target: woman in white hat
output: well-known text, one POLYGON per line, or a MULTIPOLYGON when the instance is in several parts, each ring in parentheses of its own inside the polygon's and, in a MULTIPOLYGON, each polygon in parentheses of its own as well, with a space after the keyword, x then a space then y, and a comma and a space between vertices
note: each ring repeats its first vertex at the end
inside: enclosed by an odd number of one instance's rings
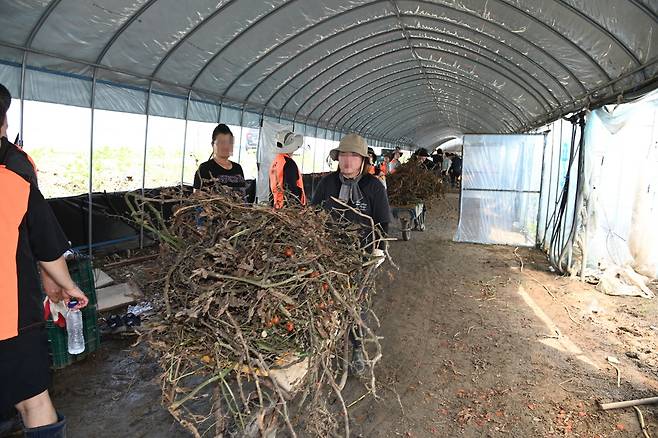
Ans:
MULTIPOLYGON (((386 189, 376 177, 368 173, 368 148, 364 138, 356 134, 349 134, 340 141, 338 148, 330 151, 330 156, 334 161, 338 161, 338 170, 327 175, 320 181, 311 201, 312 205, 321 205, 326 209, 343 211, 346 218, 352 222, 364 224, 367 228, 370 224, 368 220, 352 211, 348 210, 332 199, 332 197, 339 199, 360 212, 372 218, 376 226, 380 226, 386 234, 391 215, 386 189)), ((361 342, 354 333, 350 332, 353 344, 352 369, 358 374, 362 374, 366 368, 361 342)), ((380 264, 384 259, 384 252, 378 248, 373 248, 373 255, 381 258, 380 264)), ((364 236, 366 241, 371 241, 372 235, 364 236)), ((359 327, 354 327, 358 334, 359 327)))

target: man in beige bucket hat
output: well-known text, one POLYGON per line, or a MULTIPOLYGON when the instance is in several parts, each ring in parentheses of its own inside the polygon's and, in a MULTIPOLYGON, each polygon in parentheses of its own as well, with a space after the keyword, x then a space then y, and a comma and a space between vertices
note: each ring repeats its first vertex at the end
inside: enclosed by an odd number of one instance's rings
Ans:
MULTIPOLYGON (((340 140, 338 148, 331 150, 329 155, 334 161, 338 161, 338 170, 327 175, 320 181, 312 198, 311 205, 320 205, 331 211, 340 211, 346 218, 352 222, 364 225, 364 234, 363 239, 364 245, 372 241, 373 237, 369 231, 370 221, 352 211, 348 211, 332 198, 338 199, 359 211, 364 215, 368 216, 387 233, 391 215, 390 208, 385 188, 377 178, 367 172, 368 147, 364 138, 357 134, 348 134, 340 140)), ((362 374, 365 370, 365 362, 360 337, 351 331, 351 337, 353 342, 352 369, 358 374, 362 374)), ((380 258, 380 264, 384 259, 383 249, 373 247, 372 255, 380 258)), ((356 326, 354 331, 358 333, 359 330, 356 326)))

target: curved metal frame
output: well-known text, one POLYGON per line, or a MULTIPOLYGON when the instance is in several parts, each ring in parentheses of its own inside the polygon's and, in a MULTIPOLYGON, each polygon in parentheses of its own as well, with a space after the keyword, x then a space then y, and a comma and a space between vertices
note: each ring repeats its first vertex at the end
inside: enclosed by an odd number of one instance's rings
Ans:
MULTIPOLYGON (((386 135, 390 135, 394 138, 398 139, 409 138, 408 134, 416 129, 415 127, 398 132, 397 131, 405 122, 411 119, 400 119, 396 125, 383 131, 386 135)), ((430 111, 420 112, 412 116, 411 118, 421 122, 416 124, 418 125, 426 126, 428 121, 439 123, 443 122, 443 120, 430 111)), ((441 129, 454 128, 458 128, 464 133, 474 132, 470 128, 457 123, 456 124, 446 125, 445 126, 437 125, 437 128, 441 129)))
POLYGON ((571 13, 579 17, 589 23, 590 25, 609 37, 616 45, 622 49, 630 59, 634 62, 636 67, 642 64, 640 61, 623 42, 608 30, 602 26, 597 22, 574 7, 563 0, 553 0, 557 3, 568 10, 571 13))
MULTIPOLYGON (((470 85, 465 85, 472 83, 481 87, 480 93, 488 97, 497 101, 509 111, 514 114, 508 105, 517 110, 521 116, 525 116, 523 109, 513 102, 508 100, 504 95, 500 95, 495 98, 483 90, 490 90, 486 85, 481 83, 470 77, 456 75, 453 77, 448 75, 449 71, 444 70, 437 67, 429 67, 429 74, 449 78, 457 83, 470 87, 470 85)), ((348 103, 333 113, 333 114, 328 120, 329 123, 342 111, 351 104, 357 101, 367 94, 374 90, 390 83, 395 82, 394 80, 378 85, 373 85, 380 80, 388 78, 397 74, 409 71, 416 71, 416 67, 395 71, 369 82, 372 87, 365 87, 359 90, 363 92, 361 92, 355 99, 353 94, 349 93, 342 97, 330 106, 321 117, 323 118, 332 107, 347 99, 352 99, 348 103)), ((345 113, 334 123, 339 124, 348 113, 345 113)), ((360 78, 363 79, 369 75, 365 75, 360 78)), ((528 122, 531 120, 525 118, 528 122)))
MULTIPOLYGON (((392 133, 407 121, 417 118, 421 118, 428 115, 432 115, 432 119, 438 122, 445 121, 438 118, 434 110, 428 110, 426 111, 420 111, 416 113, 409 114, 405 117, 394 119, 389 120, 389 122, 395 122, 393 127, 382 131, 382 133, 386 133, 388 135, 392 133)), ((464 132, 469 132, 470 128, 457 123, 452 124, 445 124, 445 128, 460 128, 464 132)), ((401 139, 408 133, 417 128, 413 128, 404 132, 405 135, 392 136, 388 138, 394 138, 398 141, 402 141, 401 139)))
POLYGON ((257 28, 258 24, 274 14, 294 4, 296 0, 290 0, 273 8, 260 17, 259 17, 251 23, 244 29, 238 33, 230 40, 219 49, 205 64, 197 73, 190 84, 193 89, 197 81, 210 65, 227 49, 236 41, 241 38, 244 34, 257 28))
MULTIPOLYGON (((387 98, 396 93, 407 90, 414 87, 407 87, 399 90, 396 88, 412 83, 418 87, 418 75, 411 75, 392 81, 394 84, 387 88, 383 88, 379 86, 375 88, 380 90, 361 101, 355 104, 352 108, 341 117, 341 119, 351 113, 352 115, 345 122, 349 121, 354 114, 359 112, 365 107, 375 104, 387 98), (388 93, 383 96, 373 101, 370 100, 374 97, 379 96, 384 93, 388 93), (414 79, 408 80, 404 80, 410 77, 414 77, 414 79)), ((477 93, 468 96, 485 105, 489 105, 494 106, 499 105, 516 119, 521 127, 523 123, 516 114, 506 108, 495 100, 488 97, 477 90, 466 85, 444 79, 443 77, 428 73, 430 79, 437 79, 443 82, 449 83, 455 86, 465 88, 472 92, 477 93), (486 101, 479 96, 487 97, 490 101, 486 101)), ((389 82, 382 85, 387 85, 391 83, 389 82)), ((347 106, 351 104, 349 102, 347 106)))
POLYGON ((218 15, 235 1, 238 0, 228 0, 220 6, 213 12, 207 17, 201 21, 192 29, 188 32, 178 41, 176 43, 165 55, 160 61, 156 67, 151 74, 152 77, 156 77, 157 74, 162 67, 170 57, 179 47, 196 33, 200 29, 205 25, 209 23, 218 15))
MULTIPOLYGON (((465 48, 453 43, 445 42, 441 42, 441 44, 446 45, 454 46, 461 50, 481 57, 494 64, 499 66, 504 69, 514 77, 518 78, 529 87, 551 108, 553 107, 544 96, 544 94, 540 92, 533 86, 519 75, 515 73, 510 69, 487 57, 470 49, 465 48)), ((539 85, 544 88, 557 106, 561 105, 560 104, 556 97, 544 83, 539 85)), ((438 42, 430 38, 420 37, 411 37, 415 40, 438 42)), ((319 106, 327 101, 323 101, 317 105, 307 114, 312 115, 319 106)), ((505 62, 511 64, 516 68, 520 68, 505 58, 501 57, 505 62)), ((415 47, 418 49, 434 50, 434 48, 424 47, 415 47)), ((527 75, 535 81, 539 83, 540 82, 536 78, 529 74, 527 75)), ((486 65, 484 63, 473 61, 481 65, 486 65)), ((487 48, 482 50, 489 52, 487 48)), ((498 56, 495 53, 494 56, 498 56)), ((430 33, 434 32, 428 31, 430 33)))
MULTIPOLYGON (((541 93, 519 76, 513 73, 505 67, 502 67, 508 72, 523 82, 535 92, 534 94, 530 92, 522 85, 518 83, 515 79, 504 74, 492 67, 488 65, 459 54, 437 48, 421 47, 421 49, 443 52, 451 56, 466 59, 470 62, 486 67, 509 81, 514 83, 535 99, 546 112, 546 106, 552 110, 551 106, 541 93), (546 105, 544 105, 537 99, 537 95, 544 101, 546 105)), ((351 58, 359 56, 362 52, 358 52, 342 58, 329 66, 323 69, 317 74, 307 80, 304 84, 297 88, 293 94, 289 96, 279 110, 285 111, 286 107, 294 97, 310 83, 316 79, 341 63, 351 58)), ((304 72, 308 70, 308 65, 307 68, 301 71, 296 75, 292 77, 279 87, 280 88, 263 104, 267 106, 271 101, 287 84, 291 82, 304 72)), ((296 115, 303 107, 319 90, 315 90, 317 91, 307 98, 305 102, 297 108, 296 115)), ((334 80, 350 71, 348 70, 324 84, 325 86, 334 81, 334 80)), ((385 42, 371 46, 366 50, 388 44, 385 42)), ((355 69, 366 62, 362 62, 350 68, 355 69)), ((337 53, 349 47, 345 46, 333 53, 337 53)), ((434 41, 428 38, 414 38, 414 39, 434 41)), ((387 43, 404 41, 404 39, 397 39, 387 43)), ((466 49, 458 46, 460 49, 468 52, 471 49, 466 49)), ((319 62, 330 58, 326 57, 319 60, 319 62)), ((478 55, 486 59, 490 60, 482 55, 478 55)), ((360 41, 369 39, 366 38, 360 41)), ((557 101, 553 95, 553 98, 557 101)))
MULTIPOLYGON (((398 139, 411 138, 409 135, 415 128, 408 129, 397 133, 393 128, 386 131, 387 135, 391 135, 398 139)), ((434 116, 429 113, 422 113, 417 116, 423 125, 433 122, 440 122, 440 119, 438 119, 434 116)), ((461 130, 466 133, 470 132, 468 128, 458 125, 454 125, 461 130)), ((415 137, 414 140, 418 140, 415 137)))
MULTIPOLYGON (((530 46, 534 47, 545 58, 549 59, 566 72, 583 91, 587 90, 577 76, 567 67, 543 49, 535 44, 530 40, 526 39, 497 23, 486 20, 479 16, 469 12, 453 8, 446 5, 439 5, 425 1, 421 3, 429 3, 433 6, 439 6, 456 11, 494 27, 510 35, 520 39, 530 46)), ((437 19, 437 21, 441 21, 454 26, 460 27, 476 34, 482 36, 517 52, 523 57, 531 60, 531 57, 522 53, 511 45, 507 45, 491 36, 482 32, 476 32, 469 28, 446 20, 437 19)), ((333 37, 333 34, 321 40, 316 43, 309 46, 301 51, 278 66, 264 78, 261 84, 266 82, 269 78, 290 62, 297 56, 301 55, 315 46, 333 37)), ((286 81, 278 87, 265 104, 267 106, 274 96, 291 81, 286 81)), ((585 53, 585 57, 589 59, 591 63, 598 66, 598 70, 607 77, 607 75, 593 58, 585 53)), ((374 22, 380 19, 390 19, 394 16, 387 16, 381 17, 366 23, 374 22)), ((257 85, 247 96, 246 101, 250 98, 253 93, 258 87, 257 85)), ((559 80, 551 74, 547 73, 559 84, 561 84, 559 80)), ((413 15, 401 14, 404 16, 417 17, 413 15)), ((318 61, 328 58, 324 57, 318 60, 318 61)), ((292 80, 298 76, 295 74, 292 80)), ((312 27, 306 30, 314 29, 312 27)), ((371 3, 366 5, 373 5, 371 3)))
MULTIPOLYGON (((417 100, 413 101, 408 105, 397 105, 406 99, 398 99, 385 107, 366 117, 366 119, 360 121, 358 125, 352 124, 346 129, 356 132, 366 131, 369 129, 373 132, 378 132, 376 128, 379 128, 388 119, 388 114, 393 113, 393 115, 404 115, 405 110, 425 105, 429 103, 433 104, 434 111, 438 113, 442 110, 447 111, 446 106, 454 107, 467 113, 472 114, 476 117, 470 117, 458 112, 450 113, 452 115, 468 119, 472 122, 476 122, 484 126, 493 131, 497 131, 496 125, 496 121, 489 118, 483 118, 469 108, 464 107, 450 101, 440 101, 441 107, 437 107, 437 102, 435 99, 429 100, 417 100), (372 122, 372 126, 368 127, 372 122)), ((446 120, 450 121, 448 116, 446 120)))
MULTIPOLYGON (((377 118, 377 117, 387 113, 390 111, 395 110, 401 111, 401 107, 395 107, 396 104, 418 97, 426 96, 426 93, 417 93, 410 95, 386 101, 374 107, 377 109, 375 117, 367 116, 354 118, 352 122, 348 125, 347 120, 344 124, 347 128, 358 132, 370 123, 374 122, 377 118)), ((435 105, 445 103, 456 102, 459 95, 455 94, 450 94, 456 98, 445 100, 435 100, 435 105)), ((462 103, 464 110, 472 114, 479 114, 475 111, 479 108, 475 108, 470 105, 462 103)), ((499 120, 494 118, 492 126, 496 126, 495 122, 499 120)), ((487 117, 481 119, 492 121, 487 117)), ((359 114, 356 110, 353 114, 359 114)), ((418 99, 415 101, 419 101, 422 99, 418 99)))
MULTIPOLYGON (((370 58, 362 60, 348 70, 346 70, 327 81, 323 82, 323 85, 308 96, 297 108, 296 115, 306 106, 309 101, 317 96, 320 92, 339 79, 351 73, 355 69, 368 63, 375 59, 383 58, 403 50, 408 50, 408 47, 398 49, 394 49, 388 52, 384 52, 370 58)), ((425 48, 425 50, 442 53, 446 53, 456 58, 462 58, 486 68, 499 76, 512 82, 527 93, 529 97, 536 101, 543 110, 548 112, 550 108, 546 108, 535 95, 513 79, 484 64, 469 60, 467 57, 459 55, 439 49, 433 48, 425 48)), ((307 85, 298 89, 292 94, 281 108, 284 112, 287 105, 297 93, 303 89, 307 85)), ((358 79, 357 76, 342 86, 346 86, 358 79)), ((314 80, 330 70, 328 69, 315 76, 314 80)), ((349 57, 340 61, 340 63, 350 58, 349 57)), ((335 66, 329 67, 334 69, 335 66)), ((351 57, 358 55, 356 54, 351 57)))
POLYGON ((148 0, 138 11, 131 16, 129 18, 126 22, 122 24, 120 28, 115 32, 111 38, 105 45, 99 54, 96 60, 96 64, 100 64, 107 53, 112 46, 129 26, 135 21, 147 10, 154 4, 159 0, 148 0))
POLYGON ((52 13, 55 8, 61 3, 61 0, 52 0, 48 5, 31 31, 25 43, 26 48, 31 48, 33 42, 36 36, 43 26, 43 25, 47 20, 52 13))
MULTIPOLYGON (((586 53, 580 47, 553 28, 526 11, 521 9, 502 0, 493 0, 498 3, 509 8, 521 14, 528 19, 551 31, 555 35, 561 39, 568 42, 571 47, 577 50, 591 60, 593 64, 598 66, 599 72, 605 73, 606 79, 610 79, 598 62, 586 53)), ((585 18, 589 22, 607 35, 621 47, 630 56, 634 56, 630 51, 619 39, 606 29, 580 12, 569 6, 567 6, 570 12, 578 14, 581 18, 585 18)), ((50 14, 57 6, 61 0, 53 0, 39 20, 31 32, 27 45, 28 48, 50 14)), ((205 19, 189 32, 173 47, 168 51, 163 60, 164 62, 180 45, 180 43, 196 32, 203 25, 211 21, 216 11, 212 15, 205 19)), ((441 7, 474 17, 491 25, 502 26, 492 21, 488 21, 477 15, 471 12, 462 10, 445 5, 439 5, 426 0, 421 3, 428 3, 435 7, 441 7)), ((646 6, 638 4, 635 0, 630 2, 644 13, 656 20, 656 16, 646 9, 646 6)), ((530 40, 517 35, 520 38, 527 43, 536 47, 530 40)), ((133 15, 138 17, 146 8, 143 7, 133 15)), ((364 7, 371 6, 379 1, 360 5, 364 7)), ((254 27, 260 21, 258 20, 251 24, 247 29, 254 27)), ((105 51, 109 50, 110 45, 106 45, 105 51)), ((158 70, 163 63, 162 61, 157 68, 158 70)), ((233 42, 233 40, 225 46, 225 47, 233 42)), ((567 71, 566 67, 559 63, 567 71)), ((348 10, 352 12, 355 8, 348 10)), ((639 62, 636 57, 634 61, 639 62)), ((272 12, 279 8, 275 8, 272 12)))
MULTIPOLYGON (((567 45, 578 52, 594 66, 596 70, 610 82, 610 77, 599 62, 587 53, 586 51, 549 24, 536 17, 529 12, 504 0, 491 0, 504 7, 508 8, 513 12, 549 31, 559 41, 563 41, 567 45)), ((433 7, 447 9, 483 22, 490 26, 495 27, 508 33, 516 38, 520 38, 525 44, 538 50, 546 58, 551 60, 571 76, 576 79, 575 83, 584 89, 583 84, 575 74, 568 68, 540 47, 536 45, 529 39, 505 29, 502 24, 482 18, 476 13, 441 4, 437 4, 429 0, 419 0, 419 3, 430 5, 433 7)), ((636 65, 640 65, 640 61, 625 43, 618 38, 612 32, 572 6, 567 4, 562 0, 554 0, 566 8, 568 12, 576 15, 587 22, 605 35, 634 61, 636 65)), ((277 11, 294 2, 292 1, 283 4, 266 13, 251 24, 223 46, 220 50, 207 60, 205 65, 199 70, 192 83, 192 88, 200 76, 213 62, 220 54, 250 30, 255 29, 260 22, 277 11)), ((229 0, 187 33, 167 52, 154 71, 154 76, 175 51, 179 49, 181 45, 206 24, 213 21, 220 11, 234 0, 229 0)), ((358 8, 365 8, 387 0, 377 0, 333 15, 322 21, 312 25, 278 45, 241 72, 239 77, 243 76, 250 68, 265 59, 269 53, 293 40, 298 36, 331 19, 336 18, 340 14, 353 12, 358 8)), ((125 30, 142 14, 158 0, 150 0, 131 16, 112 37, 110 41, 103 48, 99 56, 98 64, 125 30)), ((37 35, 54 10, 60 4, 62 0, 53 0, 46 8, 35 25, 30 32, 25 47, 30 48, 37 35)), ((635 0, 629 0, 631 4, 658 23, 658 17, 644 5, 635 0)), ((510 45, 483 32, 476 32, 470 29, 481 37, 490 39, 495 43, 518 52, 515 45, 510 45)), ((318 94, 318 89, 312 96, 305 100, 296 112, 294 118, 297 117, 302 107, 306 105, 311 98, 318 94)), ((552 79, 561 84, 559 80, 545 69, 540 69, 552 79)), ((269 74, 267 79, 290 61, 286 61, 269 74)), ((278 88, 268 100, 268 105, 271 100, 282 88, 278 88)), ((291 57, 293 59, 306 50, 310 50, 312 46, 291 57)), ((532 57, 525 54, 523 59, 532 61, 532 57)), ((406 16, 426 18, 412 14, 400 14, 406 16)), ((466 77, 454 72, 450 72, 457 77, 462 78, 466 77)), ((249 98, 258 87, 258 85, 249 92, 249 98)), ((487 65, 469 59, 469 61, 482 65, 487 65)), ((518 68, 522 68, 511 61, 506 60, 518 68)), ((379 19, 395 18, 391 15, 379 19)), ((544 108, 547 114, 555 113, 544 108)), ((449 23, 455 27, 459 23, 449 23)), ((462 50, 466 49, 453 43, 462 50)), ((530 74, 528 75, 534 79, 539 80, 530 74)), ((641 70, 642 74, 646 76, 646 72, 641 70)), ((456 40, 465 41, 462 39, 456 38, 456 40)), ((286 108, 281 108, 281 113, 286 108)), ((347 28, 346 32, 353 28, 347 28)), ((425 68, 421 63, 421 69, 425 68)), ((411 46, 412 52, 415 47, 411 46)), ((427 50, 437 50, 431 48, 427 50)), ((430 30, 422 29, 427 32, 430 30)), ((339 110, 343 111, 344 107, 339 110)), ((539 94, 544 99, 543 95, 539 94)), ((308 82, 302 87, 306 86, 308 82)))
MULTIPOLYGON (((432 112, 439 118, 441 113, 437 111, 436 102, 433 100, 428 100, 420 103, 416 102, 410 105, 407 105, 401 108, 406 111, 396 112, 378 120, 370 127, 364 128, 363 132, 368 132, 374 135, 381 135, 383 126, 386 126, 391 123, 397 125, 404 121, 416 116, 417 111, 422 109, 428 113, 432 112)), ((488 126, 489 122, 484 123, 469 116, 463 116, 462 114, 461 118, 470 122, 469 124, 486 128, 487 130, 491 130, 492 128, 488 126)), ((447 126, 450 126, 460 122, 448 120, 445 116, 441 119, 444 120, 447 126)), ((472 125, 469 129, 473 129, 472 125)), ((451 106, 457 106, 448 104, 451 106)))
POLYGON ((638 0, 628 0, 639 9, 646 15, 650 18, 657 23, 658 23, 658 15, 654 14, 649 8, 638 0))
POLYGON ((462 117, 476 123, 483 125, 487 125, 489 129, 496 129, 491 119, 480 119, 476 113, 469 109, 463 109, 464 113, 472 114, 476 117, 467 116, 462 113, 451 113, 446 106, 451 106, 461 108, 458 104, 454 104, 450 101, 441 101, 437 103, 435 99, 429 100, 416 100, 400 105, 406 99, 399 99, 383 109, 379 109, 372 114, 368 115, 366 120, 361 120, 358 124, 348 127, 348 130, 354 132, 367 132, 378 133, 378 128, 391 116, 399 115, 405 116, 404 111, 416 107, 426 107, 426 105, 431 103, 436 113, 439 114, 445 111, 447 115, 444 119, 449 122, 453 122, 452 117, 458 118, 462 117))

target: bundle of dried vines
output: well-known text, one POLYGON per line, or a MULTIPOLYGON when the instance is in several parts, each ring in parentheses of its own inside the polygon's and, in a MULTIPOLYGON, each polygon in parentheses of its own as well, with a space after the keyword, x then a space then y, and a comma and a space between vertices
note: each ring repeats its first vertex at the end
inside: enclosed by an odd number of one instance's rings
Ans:
MULTIPOLYGON (((191 196, 168 192, 156 200, 134 195, 129 196, 135 219, 161 239, 161 319, 152 324, 146 336, 159 355, 164 370, 162 385, 164 400, 173 416, 196 436, 270 436, 279 427, 294 437, 300 429, 313 436, 349 435, 348 413, 341 395, 346 378, 350 331, 363 340, 362 350, 369 365, 366 386, 375 393, 374 365, 382 358, 378 339, 362 317, 368 310, 376 261, 361 244, 365 229, 321 210, 292 208, 277 210, 264 206, 246 205, 228 193, 198 192, 191 196), (175 204, 173 218, 165 225, 156 205, 175 204)), ((366 232, 380 238, 378 231, 371 226, 366 232)))
POLYGON ((421 202, 426 203, 434 198, 444 195, 445 190, 441 177, 432 171, 429 170, 416 161, 412 160, 396 168, 395 172, 387 177, 387 190, 390 204, 396 206, 403 206, 412 205, 421 202))

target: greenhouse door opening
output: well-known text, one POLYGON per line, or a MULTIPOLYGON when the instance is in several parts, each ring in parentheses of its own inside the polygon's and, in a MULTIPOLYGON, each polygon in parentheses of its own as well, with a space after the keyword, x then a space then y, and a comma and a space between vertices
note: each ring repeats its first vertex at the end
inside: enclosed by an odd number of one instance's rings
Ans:
POLYGON ((542 167, 545 137, 542 133, 530 135, 465 135, 463 146, 463 166, 459 224, 454 241, 490 244, 499 244, 519 246, 535 246, 537 239, 537 228, 542 176, 542 167))

